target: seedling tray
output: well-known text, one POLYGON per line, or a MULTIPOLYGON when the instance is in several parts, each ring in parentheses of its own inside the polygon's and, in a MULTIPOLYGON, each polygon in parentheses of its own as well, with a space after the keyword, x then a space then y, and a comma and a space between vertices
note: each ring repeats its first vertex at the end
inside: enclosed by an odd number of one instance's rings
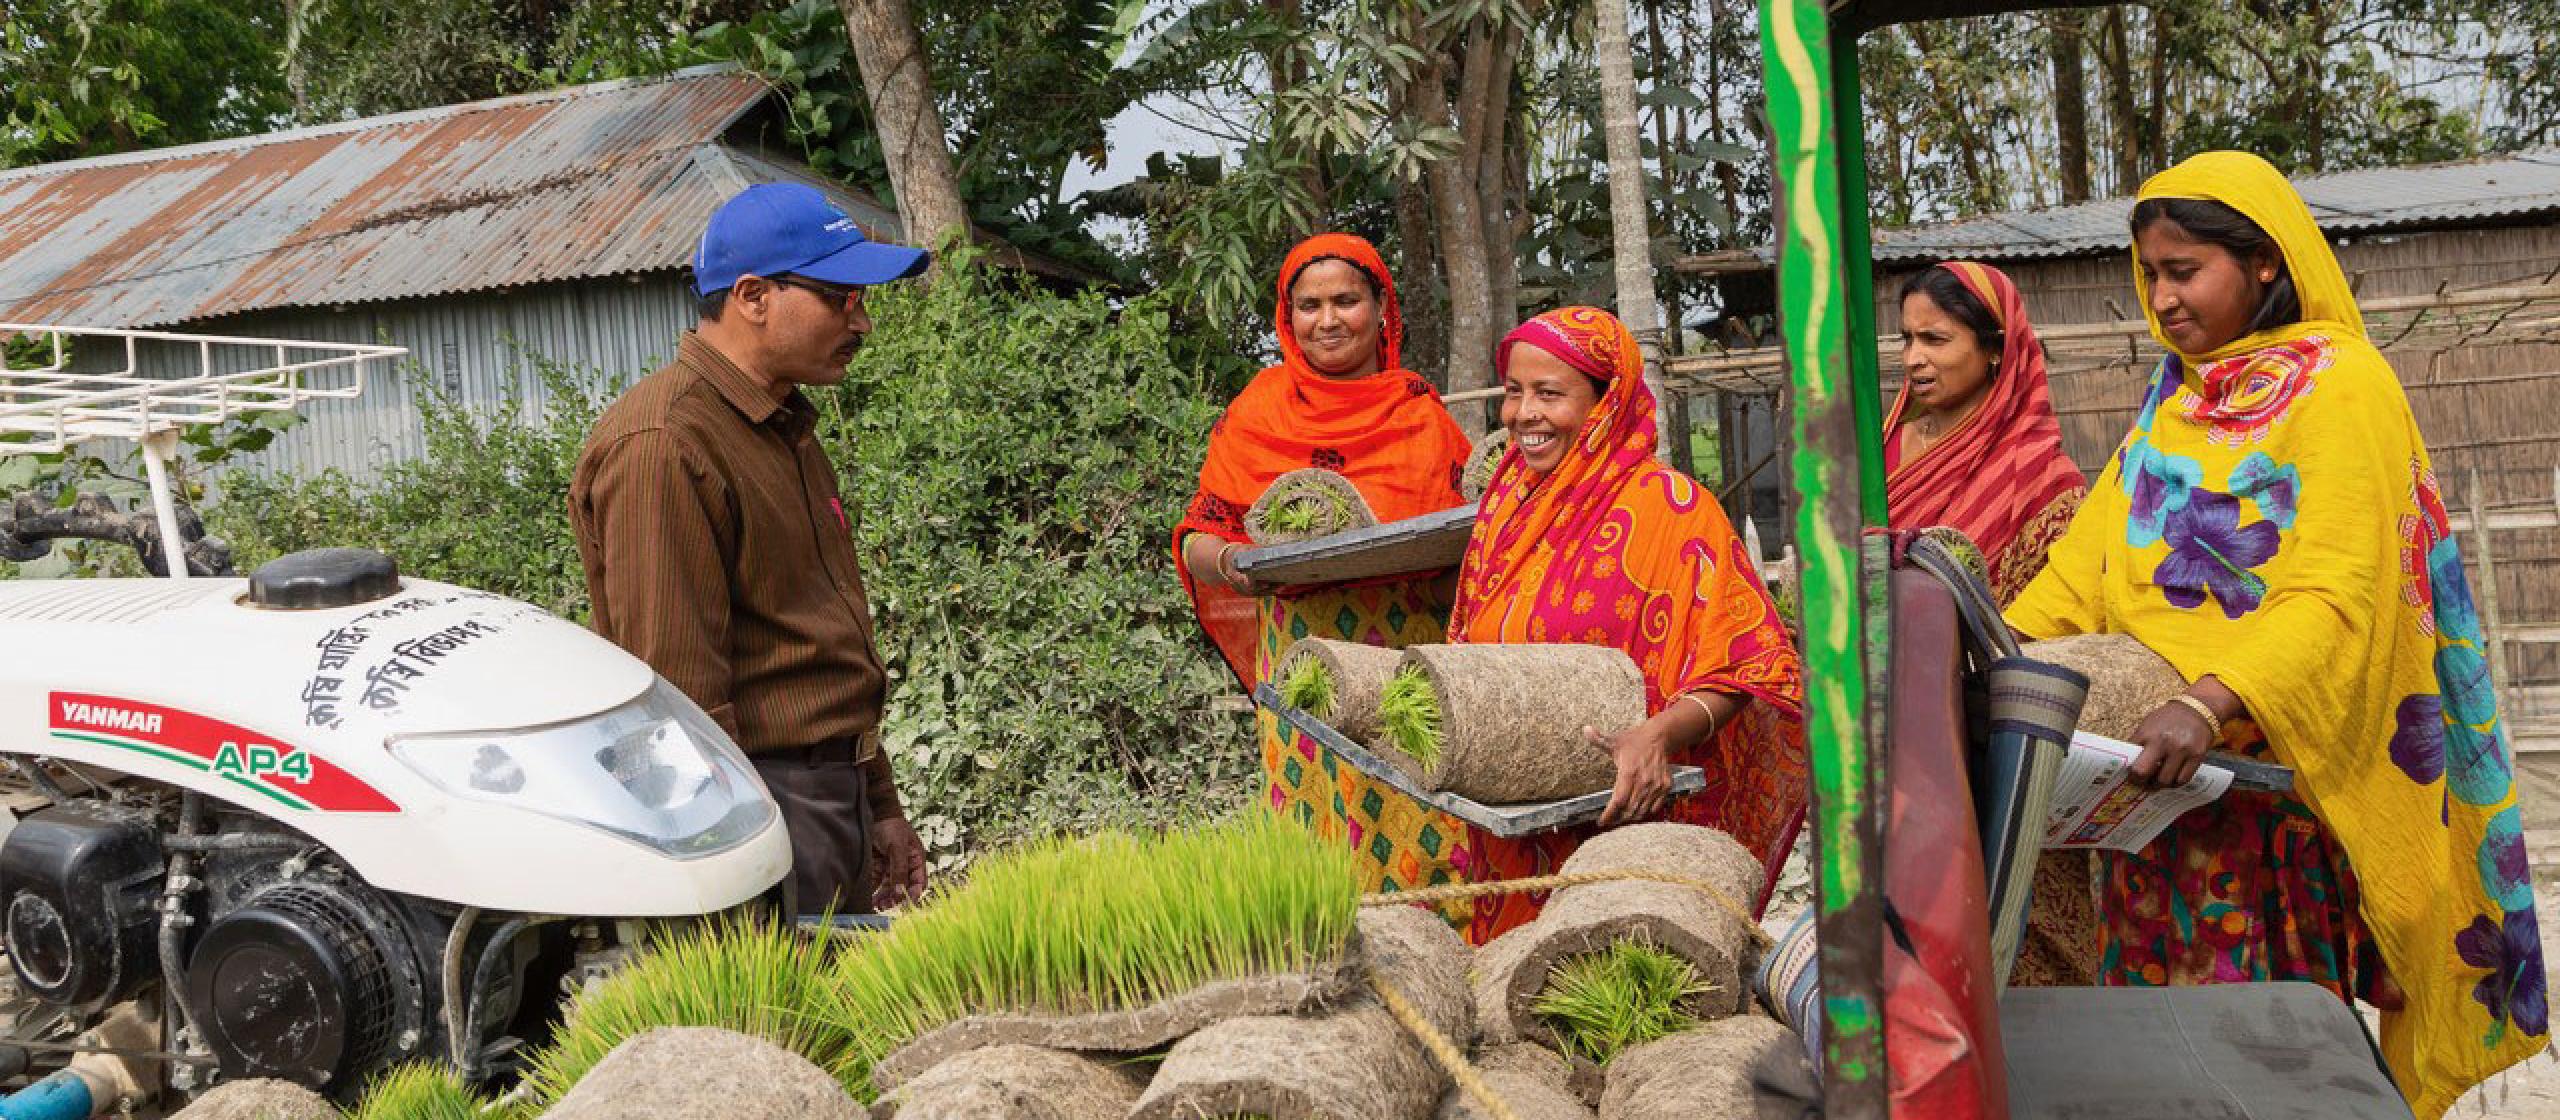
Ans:
POLYGON ((1234 556, 1237 569, 1262 584, 1277 586, 1311 585, 1409 573, 1435 571, 1455 566, 1463 559, 1478 507, 1471 504, 1439 512, 1299 542, 1243 549, 1234 556))
MULTIPOLYGON (((1365 747, 1350 740, 1314 716, 1285 704, 1271 683, 1257 684, 1253 695, 1257 704, 1373 779, 1378 780, 1423 803, 1462 819, 1497 837, 1515 838, 1596 820, 1609 803, 1609 790, 1553 801, 1492 806, 1450 793, 1428 791, 1365 747)), ((1671 793, 1688 794, 1704 788, 1702 769, 1684 765, 1672 767, 1671 793)))

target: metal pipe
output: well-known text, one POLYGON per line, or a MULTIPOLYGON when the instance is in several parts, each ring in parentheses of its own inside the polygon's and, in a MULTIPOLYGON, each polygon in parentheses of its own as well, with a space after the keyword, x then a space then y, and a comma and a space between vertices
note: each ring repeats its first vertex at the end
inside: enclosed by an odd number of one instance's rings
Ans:
POLYGON ((480 907, 465 905, 459 913, 447 937, 441 967, 442 1012, 448 1036, 448 1060, 457 1069, 467 1069, 464 1028, 467 1008, 462 969, 462 960, 470 932, 476 925, 481 912, 480 907))
POLYGON ((176 453, 178 432, 173 428, 150 432, 139 443, 161 540, 165 577, 183 581, 190 577, 186 543, 178 520, 170 475, 165 461, 176 453))
POLYGON ((315 841, 295 835, 271 833, 232 833, 234 834, 172 835, 163 837, 165 846, 170 850, 190 853, 271 850, 289 850, 319 847, 315 841))
POLYGON ((5 755, 10 766, 56 804, 63 804, 72 801, 72 796, 45 771, 41 762, 18 755, 5 755))
MULTIPOLYGON (((193 888, 193 858, 183 847, 170 852, 161 903, 161 917, 156 941, 163 985, 174 1013, 164 1036, 163 1049, 183 1050, 182 1037, 199 1019, 185 987, 185 972, 181 949, 183 930, 194 921, 185 909, 186 893, 193 888)), ((201 795, 191 791, 182 793, 178 837, 194 837, 202 827, 204 807, 201 795)))

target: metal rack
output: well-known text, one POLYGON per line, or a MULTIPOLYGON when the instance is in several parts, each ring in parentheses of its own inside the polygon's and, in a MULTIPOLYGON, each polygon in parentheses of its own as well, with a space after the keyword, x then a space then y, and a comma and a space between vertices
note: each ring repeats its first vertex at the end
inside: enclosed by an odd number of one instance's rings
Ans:
POLYGON ((406 355, 404 347, 37 324, 0 323, 0 340, 37 339, 43 364, 20 369, 0 355, 0 455, 54 454, 93 440, 133 440, 143 461, 171 578, 187 578, 183 549, 168 468, 182 428, 220 424, 256 412, 292 412, 308 401, 359 397, 368 364, 406 355), (147 372, 142 358, 147 344, 161 354, 192 352, 192 359, 166 364, 167 373, 147 372), (74 369, 79 364, 98 365, 101 354, 123 358, 116 369, 74 369))

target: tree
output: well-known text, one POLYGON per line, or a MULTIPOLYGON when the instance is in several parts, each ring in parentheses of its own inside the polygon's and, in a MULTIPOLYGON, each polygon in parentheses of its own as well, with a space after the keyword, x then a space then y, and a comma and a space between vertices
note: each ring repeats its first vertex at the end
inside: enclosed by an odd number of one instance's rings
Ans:
POLYGON ((2549 136, 2560 97, 2545 78, 2560 71, 2560 8, 2527 0, 2481 0, 2425 5, 2396 0, 2159 0, 2086 12, 2021 13, 1899 28, 1870 36, 1864 46, 1876 206, 1892 221, 1928 220, 2136 190, 2142 179, 2186 154, 2219 146, 2252 149, 2289 171, 2311 173, 2468 157, 2549 136))
POLYGON ((0 166, 13 166, 216 139, 261 130, 276 122, 285 109, 278 59, 282 13, 276 3, 228 3, 211 0, 18 0, 0 9, 0 166))
POLYGON ((838 0, 871 106, 871 119, 878 134, 895 198, 909 241, 933 246, 948 236, 968 240, 970 219, 953 167, 948 134, 934 95, 925 49, 907 0, 838 0))
POLYGON ((1629 38, 1626 0, 1595 0, 1597 27, 1595 53, 1601 81, 1611 209, 1618 314, 1634 333, 1643 355, 1645 381, 1662 405, 1658 412, 1658 453, 1667 456, 1674 450, 1670 432, 1673 402, 1662 388, 1661 322, 1655 297, 1650 214, 1647 207, 1632 49, 1629 38))
POLYGON ((2089 154, 2084 35, 2085 14, 2077 11, 2057 10, 2046 13, 2045 29, 2050 38, 2049 51, 2052 62, 2053 100, 2061 200, 2067 204, 2090 200, 2092 188, 2089 154))

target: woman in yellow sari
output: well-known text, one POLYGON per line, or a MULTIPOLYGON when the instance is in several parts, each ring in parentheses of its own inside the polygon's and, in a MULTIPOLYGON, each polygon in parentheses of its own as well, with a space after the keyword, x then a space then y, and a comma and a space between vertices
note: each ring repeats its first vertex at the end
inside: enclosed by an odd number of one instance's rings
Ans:
POLYGON ((2137 775, 2169 785, 2188 779, 2209 747, 2272 756, 2298 773, 2293 796, 2235 793, 2186 815, 2141 853, 2102 853, 2099 878, 2105 983, 2125 985, 2301 979, 2383 1008, 2383 1055, 2420 1117, 2439 1117, 2464 1090, 2546 1045, 2545 976, 2508 746, 2464 572, 2426 452, 2396 375, 2369 339, 2340 267, 2302 201, 2274 168, 2250 154, 2214 151, 2148 181, 2133 216, 2137 286, 2165 359, 2128 436, 2044 570, 2008 610, 2010 624, 2032 638, 2123 632, 2162 654, 2194 684, 2139 725, 2137 775))

